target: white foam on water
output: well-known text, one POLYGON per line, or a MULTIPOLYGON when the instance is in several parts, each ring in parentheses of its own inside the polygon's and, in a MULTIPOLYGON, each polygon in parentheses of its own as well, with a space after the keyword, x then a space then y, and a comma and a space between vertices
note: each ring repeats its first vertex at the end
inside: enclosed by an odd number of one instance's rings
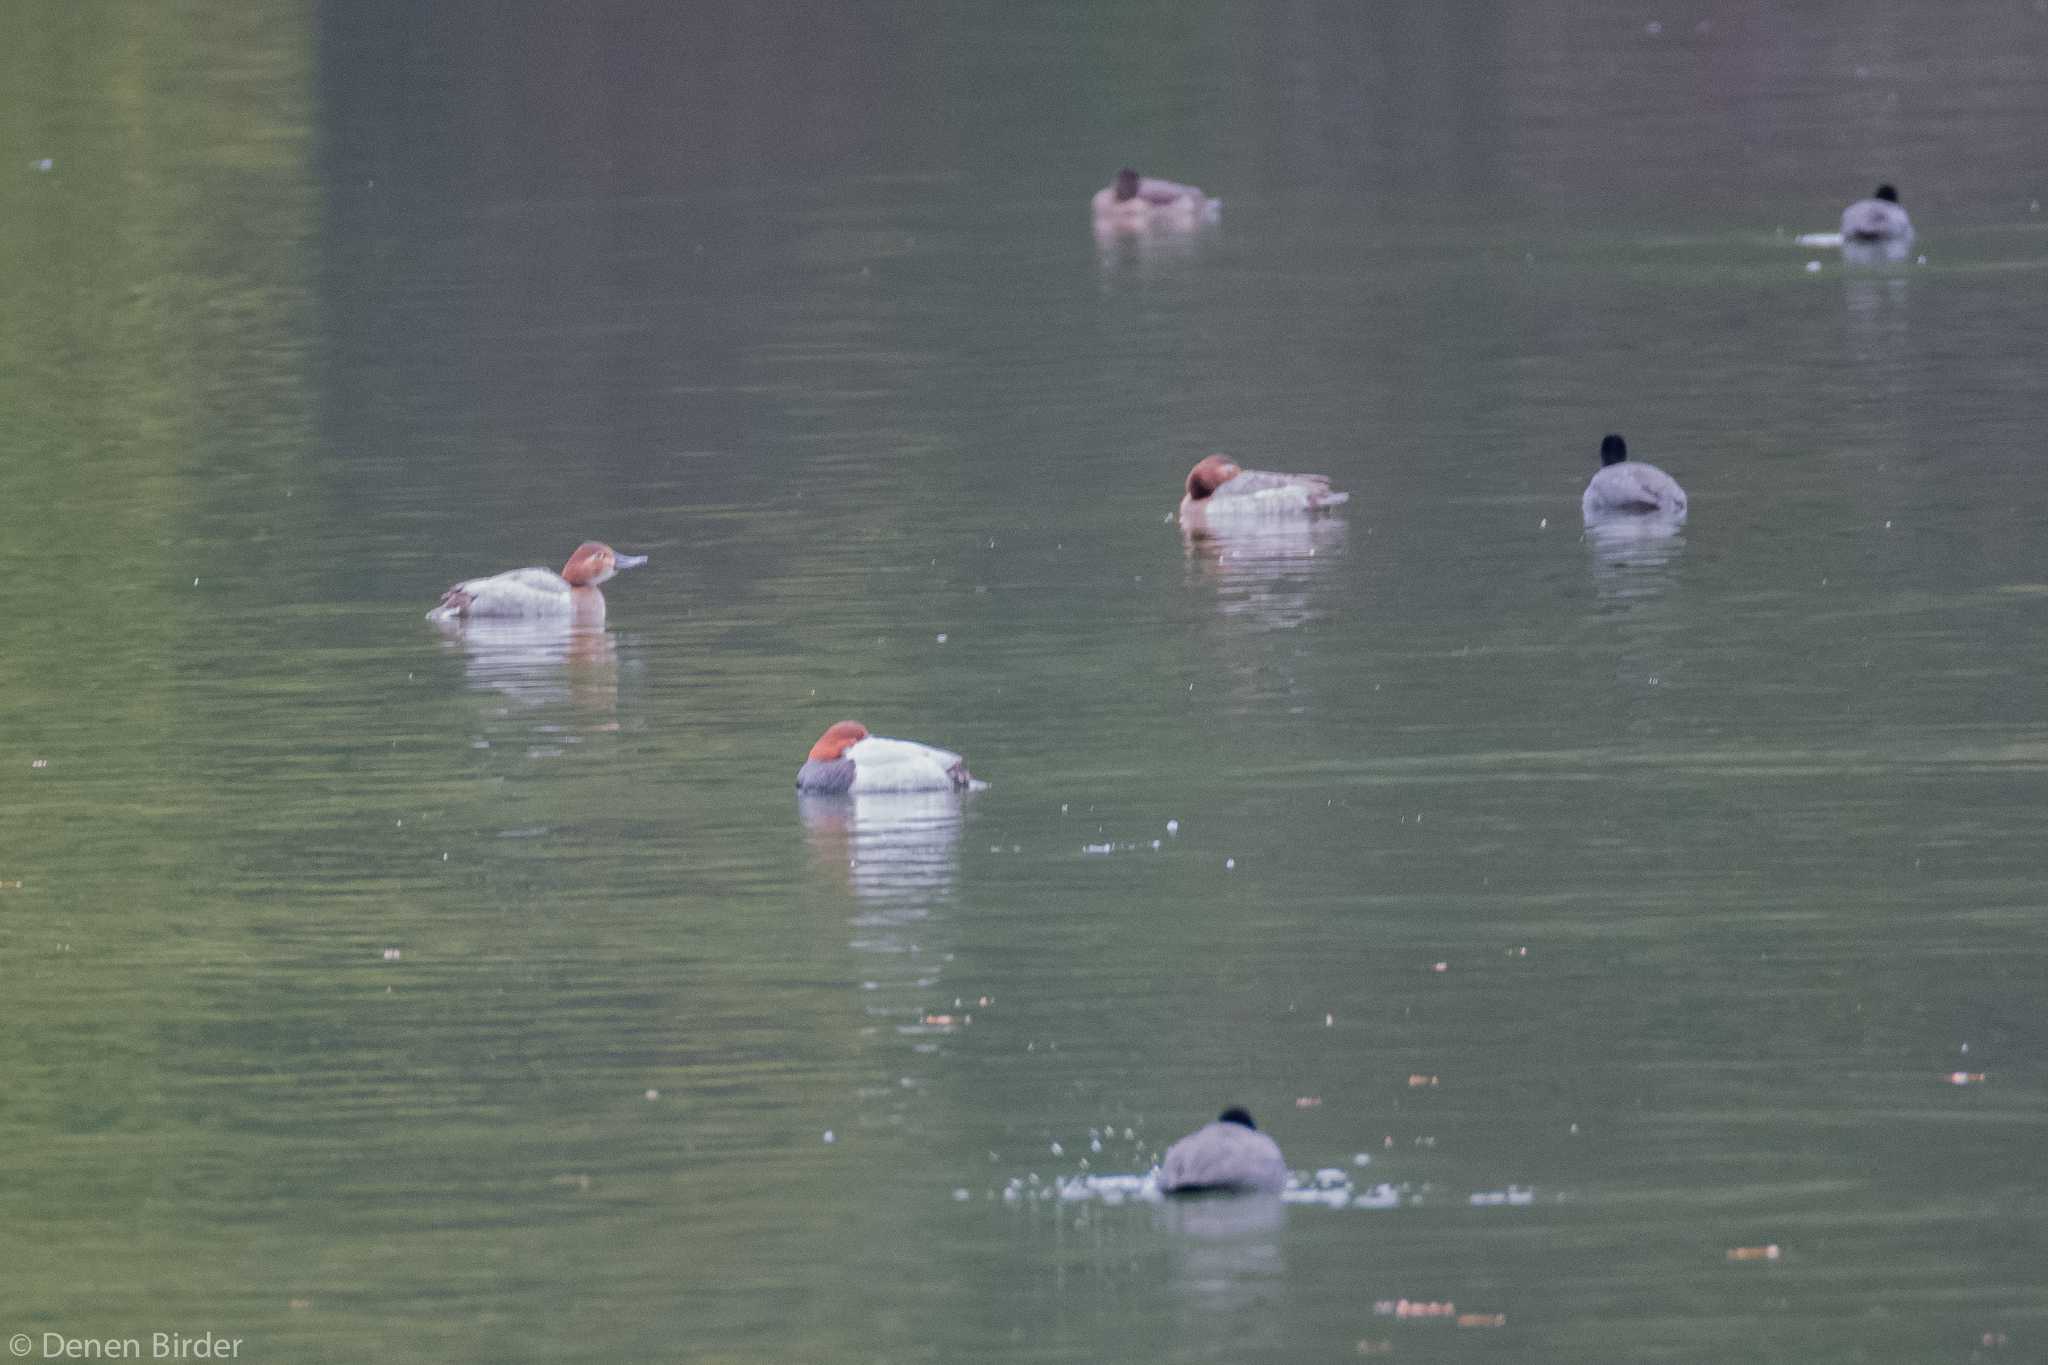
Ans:
MULTIPOLYGON (((1049 1203, 1062 1205, 1094 1203, 1112 1207, 1130 1203, 1163 1203, 1168 1197, 1159 1187, 1157 1167, 1140 1174, 1082 1172, 1045 1178, 1036 1173, 1011 1178, 999 1193, 1003 1202, 1011 1204, 1049 1203)), ((1341 1168, 1325 1167, 1308 1174, 1294 1173, 1279 1198, 1286 1205, 1376 1211, 1433 1203, 1429 1187, 1385 1182, 1362 1186, 1341 1168)), ((1470 1207, 1523 1207, 1535 1203, 1535 1188, 1510 1184, 1503 1188, 1471 1192, 1466 1199, 1470 1207)))

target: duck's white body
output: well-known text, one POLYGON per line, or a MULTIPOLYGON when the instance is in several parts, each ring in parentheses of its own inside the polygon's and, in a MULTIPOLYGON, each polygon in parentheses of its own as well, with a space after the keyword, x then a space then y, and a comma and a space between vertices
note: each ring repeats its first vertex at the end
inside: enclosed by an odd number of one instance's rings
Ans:
POLYGON ((1844 245, 1859 243, 1866 244, 1903 245, 1910 244, 1915 234, 1909 215, 1897 202, 1880 198, 1869 198, 1850 204, 1842 214, 1840 229, 1844 245))
POLYGON ((1676 480, 1655 465, 1633 460, 1624 460, 1603 467, 1592 478, 1582 496, 1582 518, 1589 523, 1617 517, 1658 517, 1675 523, 1684 519, 1687 511, 1687 496, 1676 480))
POLYGON ((427 614, 427 619, 442 622, 483 617, 502 619, 570 619, 602 622, 606 603, 598 587, 622 570, 645 563, 647 556, 620 555, 601 542, 584 542, 559 572, 536 566, 458 582, 445 592, 440 603, 427 614))
POLYGON ((1244 470, 1203 499, 1184 496, 1180 510, 1184 524, 1191 518, 1232 520, 1295 517, 1341 505, 1349 499, 1349 493, 1331 490, 1328 476, 1244 470))
POLYGON ((1275 1140, 1242 1123, 1217 1120, 1172 1144, 1161 1162, 1156 1185, 1164 1193, 1212 1190, 1279 1192, 1286 1188, 1290 1172, 1275 1140))
POLYGON ((595 588, 575 588, 554 570, 536 566, 458 582, 449 591, 468 600, 458 605, 445 601, 427 614, 429 620, 452 620, 467 617, 516 618, 564 618, 604 612, 604 596, 595 588))
POLYGON ((857 794, 903 793, 968 788, 973 781, 960 754, 917 742, 872 735, 852 745, 845 757, 854 764, 855 776, 849 790, 857 794))
POLYGON ((817 794, 871 794, 978 790, 988 786, 970 775, 960 754, 917 742, 870 735, 856 722, 842 722, 830 728, 813 749, 796 777, 799 791, 817 794))
POLYGON ((1115 184, 1097 192, 1090 203, 1097 225, 1131 229, 1154 227, 1191 227, 1219 220, 1222 200, 1208 197, 1199 187, 1143 176, 1136 181, 1136 193, 1119 200, 1115 184))

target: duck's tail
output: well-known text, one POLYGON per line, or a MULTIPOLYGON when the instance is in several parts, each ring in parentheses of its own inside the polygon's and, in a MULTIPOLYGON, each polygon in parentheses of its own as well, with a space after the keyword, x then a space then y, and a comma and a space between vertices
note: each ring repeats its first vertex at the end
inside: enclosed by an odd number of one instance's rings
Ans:
POLYGON ((458 586, 447 589, 438 605, 426 614, 426 619, 439 622, 454 621, 464 618, 475 597, 458 586))

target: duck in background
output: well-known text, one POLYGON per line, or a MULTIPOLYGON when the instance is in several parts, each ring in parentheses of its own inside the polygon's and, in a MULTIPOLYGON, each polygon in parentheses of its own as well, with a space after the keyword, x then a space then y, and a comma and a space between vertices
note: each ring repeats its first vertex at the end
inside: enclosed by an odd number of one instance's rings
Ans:
POLYGON ((429 620, 446 622, 472 618, 526 619, 547 618, 603 619, 604 597, 596 588, 623 570, 644 564, 648 556, 620 555, 604 543, 592 541, 580 544, 559 573, 540 567, 529 567, 456 583, 445 592, 439 604, 426 615, 429 620))
POLYGON ((1239 1106, 1225 1109, 1217 1120, 1178 1140, 1167 1150, 1159 1168, 1157 1187, 1164 1194, 1189 1194, 1205 1192, 1282 1192, 1288 1183, 1289 1171, 1276 1141, 1257 1130, 1250 1113, 1239 1106))
POLYGON ((1119 171, 1111 184, 1095 194, 1092 201, 1093 217, 1098 229, 1144 230, 1150 228, 1189 228, 1219 220, 1222 200, 1206 196, 1199 187, 1139 175, 1138 171, 1127 167, 1119 171))
POLYGON ((1687 511, 1687 496, 1675 479, 1654 465, 1629 459, 1626 441, 1618 434, 1605 435, 1600 450, 1602 466, 1588 484, 1582 497, 1583 522, 1591 525, 1617 518, 1656 518, 1674 525, 1684 521, 1687 511))
POLYGON ((974 778, 959 754, 912 741, 873 736, 857 721, 842 721, 830 726, 813 746, 797 774, 796 785, 799 792, 816 795, 982 790, 989 784, 974 778))

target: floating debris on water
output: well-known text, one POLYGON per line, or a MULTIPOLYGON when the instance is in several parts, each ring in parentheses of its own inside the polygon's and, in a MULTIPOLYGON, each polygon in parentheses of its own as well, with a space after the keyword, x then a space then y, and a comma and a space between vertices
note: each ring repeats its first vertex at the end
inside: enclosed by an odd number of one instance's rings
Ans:
POLYGON ((836 1137, 833 1130, 825 1130, 822 1136, 822 1142, 827 1145, 836 1143, 836 1137))
POLYGON ((1505 1313, 1459 1313, 1455 1319, 1455 1325, 1460 1328, 1496 1328, 1505 1326, 1507 1320, 1505 1313))
POLYGON ((1410 1074, 1406 1081, 1409 1088, 1437 1088, 1441 1082, 1436 1074, 1418 1074, 1410 1074))
POLYGON ((1778 1261, 1781 1257, 1781 1247, 1775 1243, 1766 1245, 1730 1248, 1726 1254, 1727 1260, 1734 1262, 1761 1261, 1778 1261))
POLYGON ((1524 1207, 1534 1203, 1535 1195, 1533 1188, 1510 1185, 1503 1190, 1482 1191, 1473 1193, 1468 1200, 1472 1207, 1492 1207, 1499 1206, 1524 1207))
POLYGON ((1299 1110, 1303 1110, 1320 1107, 1323 1101, 1321 1096, 1305 1096, 1295 1099, 1295 1107, 1299 1110))
POLYGON ((1947 1078, 1949 1084, 1960 1086, 1982 1083, 1986 1078, 1986 1073, 1957 1071, 1949 1074, 1947 1078))
POLYGON ((657 1101, 660 1097, 660 1093, 658 1089, 649 1088, 644 1093, 644 1099, 650 1102, 657 1101))
POLYGON ((395 947, 388 947, 382 950, 382 960, 389 962, 402 960, 402 950, 395 947))

